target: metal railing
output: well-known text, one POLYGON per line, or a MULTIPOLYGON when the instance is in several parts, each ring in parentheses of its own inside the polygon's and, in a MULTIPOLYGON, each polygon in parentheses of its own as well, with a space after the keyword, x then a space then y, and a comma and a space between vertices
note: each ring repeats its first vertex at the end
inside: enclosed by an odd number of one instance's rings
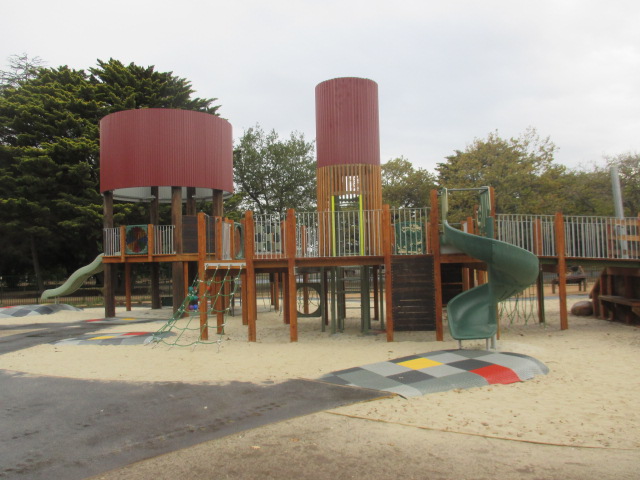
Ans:
POLYGON ((120 239, 121 235, 120 228, 116 227, 117 228, 104 228, 104 238, 103 242, 104 246, 104 256, 121 256, 121 244, 120 239))
POLYGON ((640 237, 639 220, 635 218, 620 219, 609 217, 589 217, 567 216, 564 220, 566 255, 572 257, 613 259, 640 259, 640 237))
POLYGON ((351 211, 325 212, 296 212, 296 255, 300 257, 362 256, 377 256, 382 255, 381 210, 349 210, 351 211))
POLYGON ((539 256, 556 256, 555 246, 554 215, 529 215, 507 214, 495 215, 494 233, 495 238, 504 242, 518 246, 539 256))
POLYGON ((158 255, 166 254, 168 255, 175 254, 174 239, 174 233, 175 225, 158 225, 154 227, 154 249, 153 254, 158 255))
MULTIPOLYGON (((579 216, 567 216, 562 218, 565 241, 564 256, 576 258, 611 259, 640 259, 640 221, 636 218, 619 219, 611 217, 579 216)), ((495 234, 497 239, 518 246, 539 256, 557 256, 556 246, 555 217, 546 215, 496 215, 495 234)))
POLYGON ((277 214, 259 214, 254 216, 254 252, 257 258, 282 258, 285 253, 285 239, 283 222, 284 218, 277 214))
MULTIPOLYGON (((175 227, 172 225, 157 225, 153 227, 154 242, 153 255, 168 255, 175 254, 174 241, 174 231, 175 227)), ((104 228, 104 256, 121 256, 121 227, 104 228)))

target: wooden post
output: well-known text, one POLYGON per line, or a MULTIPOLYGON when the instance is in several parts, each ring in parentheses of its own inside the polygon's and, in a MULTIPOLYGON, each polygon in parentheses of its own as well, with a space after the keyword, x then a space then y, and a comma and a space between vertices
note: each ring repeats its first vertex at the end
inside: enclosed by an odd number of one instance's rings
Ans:
POLYGON ((544 298, 545 292, 544 294, 543 272, 544 271, 540 270, 537 278, 536 285, 536 290, 538 311, 538 315, 539 323, 545 323, 545 309, 544 298))
POLYGON ((554 224, 556 244, 556 252, 558 259, 557 267, 558 271, 559 279, 558 287, 559 295, 560 321, 561 330, 568 329, 568 316, 566 300, 566 270, 565 247, 565 237, 563 215, 559 211, 555 216, 555 220, 554 224))
MULTIPOLYGON (((151 309, 160 309, 162 306, 160 296, 160 272, 159 263, 151 261, 155 252, 155 228, 149 230, 149 252, 151 264, 151 309)), ((159 188, 156 186, 151 187, 151 195, 154 197, 150 204, 149 212, 150 218, 149 220, 151 224, 155 226, 159 224, 159 188)))
POLYGON ((533 253, 538 256, 542 255, 544 250, 543 247, 542 221, 540 218, 536 218, 533 224, 533 238, 534 242, 533 249, 533 253))
POLYGON ((373 305, 374 307, 374 314, 373 316, 374 320, 379 320, 379 291, 378 293, 379 285, 378 279, 379 271, 379 265, 374 265, 372 271, 373 269, 373 285, 372 287, 374 295, 373 305))
POLYGON ((196 188, 194 187, 187 187, 187 194, 186 211, 186 215, 192 215, 192 216, 196 215, 196 202, 195 198, 196 188))
MULTIPOLYGON (((115 317, 115 292, 114 285, 116 264, 104 263, 104 291, 105 317, 115 317)), ((113 191, 106 191, 103 195, 103 228, 113 228, 113 191)))
POLYGON ((247 211, 245 215, 245 252, 246 272, 245 277, 246 281, 243 286, 246 290, 245 304, 242 307, 247 309, 248 337, 248 342, 256 342, 256 318, 257 314, 256 309, 257 305, 256 290, 256 283, 254 263, 254 244, 255 228, 253 218, 253 212, 247 211))
POLYGON ((125 264, 125 305, 126 311, 131 311, 131 265, 128 261, 125 264))
POLYGON ((430 197, 431 206, 429 219, 431 236, 430 241, 432 255, 433 253, 434 273, 435 301, 436 341, 444 341, 443 318, 442 287, 440 243, 439 230, 438 190, 432 190, 430 197))
POLYGON ((223 199, 223 193, 221 190, 213 189, 212 192, 212 211, 211 215, 214 217, 220 217, 224 216, 223 199))
POLYGON ((385 270, 385 283, 386 323, 386 335, 388 343, 394 341, 394 323, 392 299, 392 252, 393 246, 391 240, 391 215, 389 205, 383 205, 381 222, 382 238, 382 242, 385 270))
POLYGON ((296 242, 296 223, 295 212, 292 208, 287 211, 286 238, 287 272, 288 282, 287 287, 288 293, 288 298, 287 300, 289 312, 290 338, 291 342, 298 342, 297 313, 297 290, 295 268, 296 242))
POLYGON ((222 234, 223 228, 223 221, 222 217, 214 217, 214 222, 215 228, 214 226, 215 244, 215 257, 218 261, 223 259, 223 238, 222 234))
POLYGON ((199 213, 197 217, 198 253, 198 279, 199 277, 198 292, 199 302, 198 307, 200 323, 200 336, 201 340, 208 340, 208 307, 205 262, 206 260, 206 218, 204 213, 199 213))
POLYGON ((126 227, 124 226, 120 226, 120 246, 121 262, 125 263, 126 247, 126 227))
MULTIPOLYGON (((179 255, 183 253, 182 205, 182 187, 171 186, 172 195, 171 200, 171 213, 172 223, 174 227, 174 232, 173 239, 175 252, 179 255)), ((183 272, 184 268, 182 261, 176 261, 172 263, 172 280, 173 308, 174 314, 184 300, 184 276, 183 272)))

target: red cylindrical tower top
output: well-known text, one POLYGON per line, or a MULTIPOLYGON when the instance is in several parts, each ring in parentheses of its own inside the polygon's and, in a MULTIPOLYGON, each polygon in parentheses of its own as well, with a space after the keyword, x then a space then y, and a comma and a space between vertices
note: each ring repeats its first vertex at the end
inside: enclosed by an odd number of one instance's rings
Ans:
POLYGON ((333 165, 361 164, 380 165, 380 148, 378 102, 378 87, 375 81, 361 78, 347 77, 324 81, 316 86, 316 139, 318 168, 333 165))
POLYGON ((231 125, 224 119, 207 113, 172 109, 139 109, 118 112, 105 116, 100 123, 100 162, 101 192, 113 191, 115 199, 130 200, 147 200, 150 195, 150 187, 160 187, 161 201, 170 198, 170 187, 196 187, 196 198, 205 198, 211 196, 211 190, 233 192, 233 142, 231 125))

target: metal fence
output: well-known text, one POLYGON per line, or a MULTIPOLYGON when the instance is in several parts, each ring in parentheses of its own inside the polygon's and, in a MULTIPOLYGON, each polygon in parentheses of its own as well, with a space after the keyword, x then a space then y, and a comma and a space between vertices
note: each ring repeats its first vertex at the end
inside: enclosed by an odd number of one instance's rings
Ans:
POLYGON ((555 245, 554 216, 550 215, 529 215, 501 214, 495 216, 494 232, 495 238, 504 242, 518 246, 537 255, 546 256, 556 256, 555 245))
POLYGON ((254 252, 257 257, 262 258, 280 258, 284 256, 285 252, 284 217, 277 214, 259 214, 254 216, 254 252))
POLYGON ((104 256, 120 256, 121 244, 120 239, 121 235, 121 231, 119 227, 114 228, 104 228, 104 256))
MULTIPOLYGON (((636 218, 619 219, 611 217, 577 216, 567 216, 562 218, 565 238, 565 256, 579 258, 608 259, 640 259, 640 221, 636 218)), ((519 246, 540 256, 557 256, 554 225, 555 217, 542 215, 497 215, 495 227, 496 238, 505 242, 519 246)))
MULTIPOLYGON (((153 227, 154 248, 152 253, 155 255, 168 255, 175 254, 174 241, 174 231, 175 227, 172 225, 157 225, 153 227)), ((104 256, 121 256, 121 227, 104 228, 104 256)))
POLYGON ((175 253, 174 240, 174 225, 156 225, 154 228, 154 248, 153 255, 160 255, 165 254, 170 255, 175 253))

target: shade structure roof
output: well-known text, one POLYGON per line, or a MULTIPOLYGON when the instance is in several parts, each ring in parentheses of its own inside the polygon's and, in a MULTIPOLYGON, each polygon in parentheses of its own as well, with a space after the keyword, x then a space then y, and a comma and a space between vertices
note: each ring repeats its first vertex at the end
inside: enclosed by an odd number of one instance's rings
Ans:
POLYGON ((173 109, 138 109, 118 112, 105 116, 100 123, 100 192, 113 191, 114 200, 137 201, 152 199, 151 187, 159 187, 159 201, 169 201, 171 197, 171 187, 183 187, 185 199, 187 187, 195 188, 195 199, 212 197, 212 189, 229 193, 233 192, 233 144, 231 124, 222 118, 207 113, 173 109))

